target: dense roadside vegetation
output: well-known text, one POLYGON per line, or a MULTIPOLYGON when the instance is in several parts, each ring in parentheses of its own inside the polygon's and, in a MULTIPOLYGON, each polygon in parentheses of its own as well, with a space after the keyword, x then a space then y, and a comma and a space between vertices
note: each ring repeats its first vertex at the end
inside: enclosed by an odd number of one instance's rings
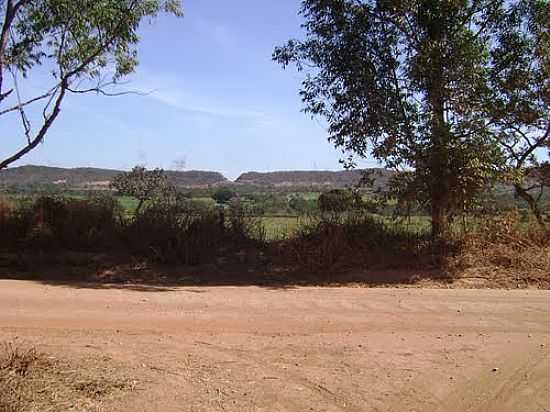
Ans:
MULTIPOLYGON (((268 239, 288 237, 306 218, 320 215, 319 198, 322 193, 313 191, 271 190, 244 187, 235 190, 241 207, 248 215, 261 219, 266 229, 268 239)), ((104 191, 76 190, 67 191, 54 187, 49 189, 35 190, 8 190, 0 193, 3 202, 16 206, 26 206, 41 197, 48 197, 86 201, 98 198, 112 197, 117 203, 122 213, 127 219, 135 215, 140 202, 137 198, 104 191)), ((375 202, 376 206, 370 213, 384 220, 388 225, 403 226, 406 230, 417 231, 424 231, 429 229, 429 212, 419 206, 402 209, 394 198, 380 201, 380 196, 364 190, 361 195, 364 202, 371 205, 375 202)), ((470 221, 477 215, 486 214, 499 214, 517 212, 524 224, 528 224, 531 220, 528 205, 524 200, 515 198, 512 192, 502 189, 486 194, 478 206, 477 214, 470 214, 465 218, 470 221)), ((181 193, 187 207, 193 210, 215 210, 220 208, 213 198, 220 189, 190 189, 181 193)), ((550 212, 550 192, 540 202, 541 209, 547 216, 550 212)), ((455 223, 456 227, 462 226, 463 220, 459 218, 455 223)))
MULTIPOLYGON (((316 193, 285 187, 289 173, 244 174, 234 186, 218 180, 214 189, 183 190, 174 183, 175 175, 140 167, 96 184, 112 184, 105 192, 55 190, 47 195, 15 190, 6 194, 0 209, 0 246, 11 253, 43 256, 68 251, 119 254, 139 260, 189 265, 214 264, 220 266, 249 248, 264 265, 279 263, 312 270, 332 270, 342 264, 353 267, 461 268, 456 256, 471 256, 470 263, 488 251, 508 251, 506 256, 484 259, 514 268, 524 268, 527 260, 535 271, 548 272, 548 189, 550 185, 549 54, 550 3, 540 0, 408 1, 303 0, 301 9, 303 36, 274 49, 273 59, 285 68, 291 65, 304 74, 300 95, 307 113, 327 121, 329 141, 343 153, 342 165, 354 170, 358 159, 376 159, 386 168, 383 187, 375 187, 368 173, 361 177, 361 186, 316 193), (268 179, 280 187, 248 186, 268 179)), ((40 144, 57 117, 66 94, 95 92, 105 94, 136 67, 139 22, 164 13, 182 16, 181 4, 178 0, 86 1, 41 1, 11 0, 0 4, 4 37, 0 50, 0 103, 6 106, 0 114, 21 117, 26 139, 21 149, 0 162, 1 171, 40 144), (3 74, 11 71, 28 78, 42 63, 52 67, 52 89, 30 101, 13 101, 18 94, 16 81, 12 90, 2 90, 3 74), (45 103, 42 126, 33 129, 24 111, 34 104, 45 103)), ((338 174, 327 172, 325 178, 332 182, 358 174, 352 170, 338 174)), ((300 172, 300 179, 307 183, 311 173, 300 172)), ((50 183, 68 184, 68 179, 61 178, 50 183)))
MULTIPOLYGON (((307 273, 330 273, 332 281, 338 281, 339 274, 349 270, 406 270, 437 271, 445 276, 462 276, 479 270, 515 276, 527 276, 534 284, 547 275, 550 264, 550 235, 537 227, 525 203, 508 191, 493 192, 480 199, 475 213, 470 212, 453 222, 451 234, 443 241, 430 236, 430 212, 418 204, 404 209, 392 195, 365 190, 340 189, 326 192, 264 191, 248 188, 233 190, 217 188, 182 191, 154 191, 141 199, 111 191, 31 192, 2 193, 0 204, 0 252, 14 256, 12 264, 27 267, 38 256, 47 263, 64 263, 62 256, 68 252, 102 256, 103 261, 116 256, 116 260, 189 266, 214 265, 225 278, 236 264, 261 272, 284 269, 301 276, 307 273)), ((546 213, 550 212, 550 197, 540 202, 546 213)), ((152 178, 160 179, 157 172, 152 178)))

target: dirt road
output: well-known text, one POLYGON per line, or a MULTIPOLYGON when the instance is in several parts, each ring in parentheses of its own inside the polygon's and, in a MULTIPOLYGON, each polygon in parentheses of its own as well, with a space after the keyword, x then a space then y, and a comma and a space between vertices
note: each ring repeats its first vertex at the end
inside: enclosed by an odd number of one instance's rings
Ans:
POLYGON ((393 289, 329 288, 272 289, 251 287, 233 288, 171 288, 87 286, 73 287, 7 280, 0 282, 0 340, 17 338, 51 353, 68 357, 106 356, 123 366, 138 382, 138 390, 125 395, 105 409, 145 411, 540 411, 550 411, 550 293, 539 291, 492 291, 393 289))

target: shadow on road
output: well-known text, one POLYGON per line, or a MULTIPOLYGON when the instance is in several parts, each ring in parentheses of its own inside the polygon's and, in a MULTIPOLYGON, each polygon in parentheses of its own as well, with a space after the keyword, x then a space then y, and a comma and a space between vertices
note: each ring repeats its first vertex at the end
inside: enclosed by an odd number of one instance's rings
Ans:
POLYGON ((114 289, 154 293, 171 292, 185 288, 185 293, 207 293, 202 287, 231 287, 254 286, 276 290, 289 290, 304 286, 357 286, 376 287, 423 284, 430 282, 441 284, 451 283, 453 279, 439 270, 433 270, 372 268, 331 268, 321 271, 314 271, 298 267, 250 264, 205 265, 193 267, 168 266, 107 261, 89 262, 75 264, 41 263, 23 267, 13 264, 0 264, 0 279, 27 280, 49 285, 82 289, 95 289, 99 290, 114 289))

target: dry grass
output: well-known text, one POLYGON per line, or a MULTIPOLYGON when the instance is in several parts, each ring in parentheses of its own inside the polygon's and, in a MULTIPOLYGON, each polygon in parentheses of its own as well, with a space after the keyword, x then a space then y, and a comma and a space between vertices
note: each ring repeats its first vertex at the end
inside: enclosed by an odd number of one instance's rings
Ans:
POLYGON ((495 217, 485 221, 483 227, 464 237, 460 253, 449 261, 449 270, 456 278, 477 280, 481 286, 522 288, 533 287, 544 289, 550 289, 550 232, 545 232, 534 226, 522 228, 518 218, 514 213, 505 216, 495 217))
POLYGON ((99 410, 104 402, 114 398, 124 392, 134 388, 136 382, 131 382, 126 378, 122 377, 118 371, 104 361, 92 360, 79 361, 77 366, 39 352, 33 348, 29 349, 12 342, 0 344, 0 412, 35 411, 99 410))

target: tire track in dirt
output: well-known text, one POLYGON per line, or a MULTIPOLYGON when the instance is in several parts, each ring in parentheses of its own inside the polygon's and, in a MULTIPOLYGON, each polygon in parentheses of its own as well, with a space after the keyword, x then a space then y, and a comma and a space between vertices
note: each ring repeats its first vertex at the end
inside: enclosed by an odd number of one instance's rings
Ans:
MULTIPOLYGON (((337 394, 319 383, 314 382, 308 379, 301 374, 296 372, 292 372, 290 364, 287 368, 278 366, 271 362, 267 366, 266 358, 257 355, 253 355, 251 351, 239 349, 232 349, 205 342, 195 342, 208 351, 215 354, 211 359, 219 359, 220 355, 228 356, 232 359, 238 359, 240 363, 261 371, 264 377, 260 379, 276 380, 282 383, 287 387, 293 384, 301 386, 309 389, 310 393, 320 397, 326 408, 331 406, 344 411, 360 411, 364 410, 363 405, 354 404, 351 400, 337 394)), ((284 397, 286 401, 292 404, 294 403, 291 398, 283 393, 279 393, 278 397, 284 397)), ((290 409, 293 410, 301 410, 299 409, 290 409)))
MULTIPOLYGON (((442 402, 438 410, 442 412, 452 411, 461 412, 550 412, 550 353, 543 347, 538 346, 531 349, 527 352, 519 353, 517 352, 509 355, 503 354, 503 358, 498 362, 499 366, 492 369, 488 366, 454 392, 442 402)), ((524 346, 523 351, 529 350, 524 346)))

